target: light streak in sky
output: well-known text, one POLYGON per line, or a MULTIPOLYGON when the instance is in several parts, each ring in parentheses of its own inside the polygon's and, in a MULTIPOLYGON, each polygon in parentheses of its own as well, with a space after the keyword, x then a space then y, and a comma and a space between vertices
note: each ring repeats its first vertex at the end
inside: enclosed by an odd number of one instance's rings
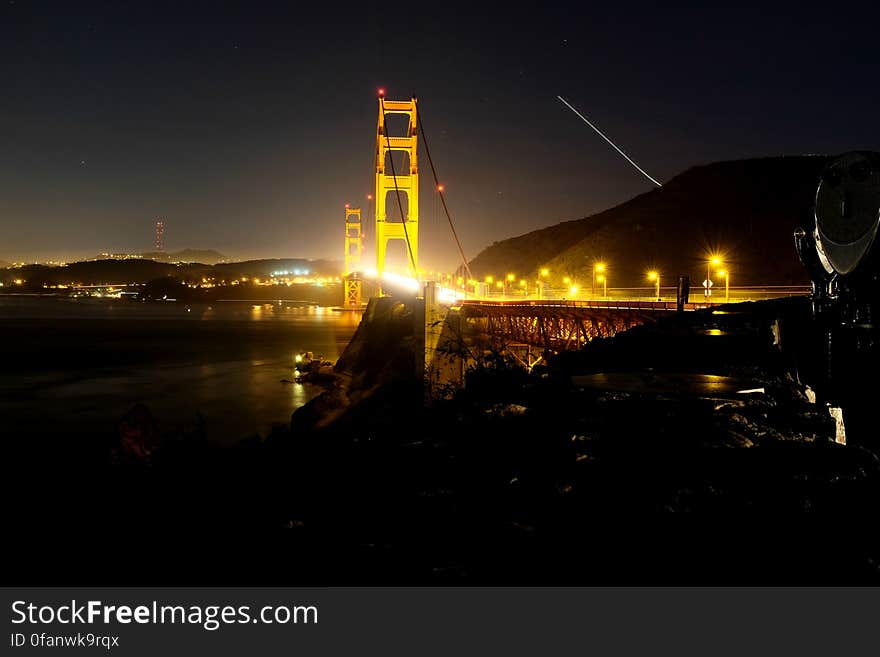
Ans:
POLYGON ((557 98, 570 109, 598 134, 642 174, 657 186, 662 187, 661 183, 651 176, 634 161, 597 127, 592 123, 565 99, 558 95, 557 98))

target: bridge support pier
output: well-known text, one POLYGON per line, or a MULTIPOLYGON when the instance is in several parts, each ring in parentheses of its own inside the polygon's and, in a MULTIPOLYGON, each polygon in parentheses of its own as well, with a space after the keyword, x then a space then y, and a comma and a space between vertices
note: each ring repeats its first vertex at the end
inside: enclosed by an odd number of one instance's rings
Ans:
POLYGON ((446 315, 438 302, 437 287, 436 282, 430 281, 425 284, 424 291, 424 355, 423 370, 426 381, 426 394, 429 398, 436 381, 436 367, 437 348, 442 330, 442 325, 446 315))

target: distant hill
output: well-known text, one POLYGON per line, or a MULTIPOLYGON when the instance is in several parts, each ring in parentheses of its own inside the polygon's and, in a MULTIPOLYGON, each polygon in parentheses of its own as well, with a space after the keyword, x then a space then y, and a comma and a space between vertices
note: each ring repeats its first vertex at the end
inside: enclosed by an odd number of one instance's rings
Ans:
MULTIPOLYGON (((39 264, 25 265, 17 269, 0 272, 1 277, 8 280, 13 277, 23 279, 26 283, 26 290, 37 291, 46 285, 71 284, 95 285, 110 284, 129 284, 144 283, 153 279, 171 276, 181 276, 184 269, 169 263, 159 263, 151 260, 139 259, 118 260, 107 259, 74 262, 62 267, 49 266, 39 264)), ((198 272, 186 271, 191 277, 201 276, 201 271, 210 268, 203 264, 198 272)), ((192 265, 184 267, 192 270, 192 265)))
POLYGON ((146 252, 141 254, 144 259, 148 259, 160 262, 193 262, 213 265, 222 262, 227 262, 229 258, 216 250, 208 249, 185 249, 177 252, 146 252))
POLYGON ((645 271, 658 268, 669 282, 679 274, 690 274, 693 285, 705 278, 706 255, 710 250, 723 252, 734 284, 806 284, 808 280, 794 249, 792 230, 808 221, 821 168, 830 160, 830 156, 795 156, 720 162, 691 168, 660 187, 605 211, 579 220, 569 221, 492 244, 469 263, 474 276, 515 274, 534 278, 543 266, 551 270, 552 279, 567 275, 586 283, 594 261, 608 262, 611 286, 645 286, 645 271))
POLYGON ((271 275, 286 271, 292 274, 298 269, 303 273, 316 274, 322 276, 339 276, 341 265, 335 261, 296 259, 269 259, 212 265, 200 263, 175 264, 140 258, 126 259, 109 259, 75 262, 63 267, 52 267, 45 265, 27 265, 15 270, 0 270, 0 282, 7 283, 16 278, 24 279, 28 290, 41 290, 44 284, 51 285, 74 283, 88 285, 145 283, 152 280, 168 277, 173 277, 186 281, 199 282, 205 276, 212 276, 222 280, 231 280, 243 278, 267 278, 271 275))

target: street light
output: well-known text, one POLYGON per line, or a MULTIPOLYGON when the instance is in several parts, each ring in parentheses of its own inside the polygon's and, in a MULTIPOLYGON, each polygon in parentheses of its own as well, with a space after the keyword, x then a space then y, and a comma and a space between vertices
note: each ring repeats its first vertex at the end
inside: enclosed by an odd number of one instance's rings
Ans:
MULTIPOLYGON (((591 296, 595 298, 595 285, 597 281, 597 273, 602 274, 605 270, 605 264, 600 262, 594 265, 592 279, 591 296)), ((599 282, 603 282, 600 280, 604 277, 600 275, 599 278, 599 282)))
POLYGON ((504 288, 504 294, 507 295, 513 294, 511 288, 512 284, 516 279, 516 275, 512 273, 508 273, 506 277, 504 288))
POLYGON ((649 271, 647 275, 649 281, 655 282, 657 300, 659 301, 661 300, 660 291, 660 274, 656 271, 649 271))
POLYGON ((717 256, 709 256, 709 259, 706 263, 706 283, 705 287, 706 289, 703 293, 706 297, 706 303, 709 303, 709 298, 712 293, 710 289, 712 285, 712 267, 716 267, 721 264, 721 259, 717 256))
POLYGON ((716 256, 711 256, 707 263, 707 274, 705 288, 705 292, 706 302, 708 303, 710 294, 711 278, 711 267, 714 266, 718 267, 721 263, 721 259, 716 256))
POLYGON ((725 270, 719 270, 717 273, 721 276, 723 276, 725 280, 725 302, 729 304, 729 281, 730 275, 729 271, 725 270))
POLYGON ((600 274, 596 277, 596 281, 603 284, 603 297, 607 298, 607 279, 605 275, 600 274))

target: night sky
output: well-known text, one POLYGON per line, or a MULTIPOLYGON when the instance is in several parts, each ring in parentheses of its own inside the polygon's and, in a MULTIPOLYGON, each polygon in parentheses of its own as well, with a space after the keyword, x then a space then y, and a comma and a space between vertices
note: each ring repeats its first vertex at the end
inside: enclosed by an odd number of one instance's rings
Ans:
MULTIPOLYGON (((473 9, 438 3, 361 3, 356 11, 336 3, 320 3, 327 11, 294 9, 293 3, 34 2, 2 0, 0 7, 0 260, 88 257, 102 251, 151 250, 155 217, 166 219, 166 249, 213 248, 235 258, 304 256, 341 258, 342 204, 360 203, 371 190, 377 87, 385 87, 391 99, 417 93, 432 151, 468 257, 497 240, 609 207, 653 187, 554 98, 564 95, 661 182, 698 163, 757 156, 880 149, 880 53, 876 12, 834 2, 819 11, 802 5, 772 8, 663 8, 618 2, 473 9)), ((455 248, 432 192, 427 161, 422 150, 422 265, 454 266, 455 248)))

